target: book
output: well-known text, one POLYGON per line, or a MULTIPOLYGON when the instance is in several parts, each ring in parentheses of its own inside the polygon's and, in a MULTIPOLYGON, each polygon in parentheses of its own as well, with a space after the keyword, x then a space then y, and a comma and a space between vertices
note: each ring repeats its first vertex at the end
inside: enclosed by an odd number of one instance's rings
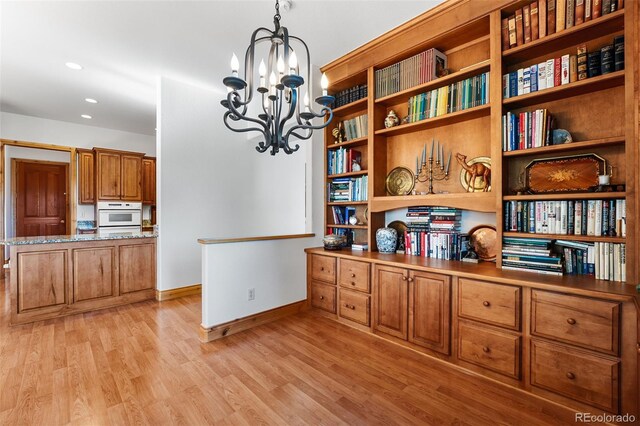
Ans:
POLYGON ((509 43, 509 47, 513 47, 517 46, 516 26, 515 15, 513 15, 508 18, 508 31, 509 43))
POLYGON ((546 62, 542 62, 537 65, 538 73, 537 83, 538 85, 538 90, 542 90, 546 89, 546 62))
POLYGON ((567 0, 556 0, 556 25, 555 29, 557 33, 565 29, 566 23, 566 12, 567 0))
POLYGON ((565 28, 567 29, 570 28, 574 26, 575 12, 575 0, 566 0, 565 28))
POLYGON ((578 25, 583 23, 585 18, 585 0, 575 0, 575 25, 578 25))
POLYGON ((531 41, 539 39, 539 16, 538 1, 536 0, 530 4, 531 37, 531 41))
POLYGON ((519 46, 523 44, 524 44, 524 29, 523 14, 523 10, 518 8, 515 12, 516 33, 517 39, 517 45, 519 46))
POLYGON ((595 19, 601 16, 602 12, 602 0, 592 0, 592 6, 591 15, 593 19, 595 19))
POLYGON ((523 83, 524 83, 523 79, 524 75, 524 69, 518 69, 517 74, 517 95, 521 95, 524 94, 524 88, 523 83))
POLYGON ((569 58, 569 81, 572 82, 577 81, 577 56, 575 55, 570 55, 569 58))
POLYGON ((539 90, 538 87, 538 66, 537 64, 530 66, 530 82, 531 80, 530 88, 530 92, 535 92, 539 90))
POLYGON ((525 5, 522 10, 523 15, 524 29, 524 43, 528 43, 532 40, 531 35, 531 24, 530 9, 530 5, 525 5))
POLYGON ((570 81, 569 70, 569 65, 570 55, 566 54, 568 55, 563 55, 561 58, 561 84, 564 85, 569 83, 570 81))
POLYGON ((530 93, 531 83, 531 69, 529 68, 524 68, 523 71, 523 89, 522 94, 526 94, 530 93))
POLYGON ((556 32, 556 0, 547 0, 547 25, 546 32, 548 36, 556 32))
POLYGON ((538 0, 538 4, 539 26, 539 38, 545 37, 547 34, 547 0, 538 0))
POLYGON ((548 59, 546 62, 546 88, 550 88, 554 87, 555 73, 555 60, 553 59, 548 59))
POLYGON ((584 21, 590 21, 592 17, 592 4, 593 0, 584 0, 584 11, 585 9, 584 16, 584 21))
POLYGON ((577 51, 577 74, 578 72, 577 79, 580 80, 585 80, 588 76, 587 53, 586 46, 587 45, 583 44, 578 46, 577 51))
POLYGON ((503 51, 508 49, 510 45, 509 40, 509 18, 505 18, 501 20, 502 45, 502 49, 503 51))
POLYGON ((554 61, 554 72, 553 83, 553 87, 562 85, 562 59, 560 58, 555 58, 554 61))
POLYGON ((601 73, 602 75, 610 73, 614 71, 614 46, 615 45, 612 44, 603 46, 600 50, 601 56, 600 55, 601 73))
POLYGON ((600 62, 601 54, 599 50, 595 52, 587 52, 588 74, 588 78, 594 77, 600 75, 601 71, 601 66, 600 62))
POLYGON ((619 71, 624 69, 624 35, 621 35, 614 37, 614 71, 619 71))
POLYGON ((611 6, 612 0, 602 0, 602 4, 601 15, 602 16, 609 14, 611 11, 611 6))

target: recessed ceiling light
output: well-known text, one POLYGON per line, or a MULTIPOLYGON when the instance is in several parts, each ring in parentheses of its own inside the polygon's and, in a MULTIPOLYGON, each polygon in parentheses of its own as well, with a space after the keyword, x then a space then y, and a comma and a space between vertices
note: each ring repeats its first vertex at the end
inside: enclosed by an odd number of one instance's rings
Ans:
POLYGON ((85 101, 89 103, 96 104, 98 103, 98 101, 94 99, 90 98, 85 98, 85 101))
POLYGON ((68 62, 64 64, 69 68, 75 70, 80 70, 84 68, 80 65, 76 63, 70 62, 68 62))
POLYGON ((80 116, 83 118, 88 119, 92 119, 92 116, 84 114, 80 116))

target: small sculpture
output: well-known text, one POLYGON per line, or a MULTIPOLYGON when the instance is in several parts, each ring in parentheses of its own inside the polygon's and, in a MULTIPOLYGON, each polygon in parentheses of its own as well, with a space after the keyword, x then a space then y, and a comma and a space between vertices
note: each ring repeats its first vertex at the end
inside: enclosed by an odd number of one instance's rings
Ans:
POLYGON ((394 110, 390 110, 384 122, 385 128, 389 128, 394 127, 400 124, 400 120, 394 110))
POLYGON ((352 169, 351 167, 352 172, 356 172, 361 171, 361 167, 359 163, 354 159, 352 162, 352 169))
POLYGON ((556 129, 552 131, 552 144, 554 145, 558 145, 566 143, 570 143, 573 142, 572 136, 571 135, 567 130, 563 129, 556 129))
POLYGON ((466 179, 468 187, 467 192, 475 192, 475 182, 477 177, 481 177, 483 181, 482 192, 488 192, 491 182, 491 169, 483 163, 468 164, 466 161, 467 156, 457 152, 456 157, 458 162, 467 173, 469 177, 466 179))
POLYGON ((344 131, 342 122, 339 122, 336 128, 333 129, 332 134, 334 137, 334 143, 340 143, 344 142, 344 131))

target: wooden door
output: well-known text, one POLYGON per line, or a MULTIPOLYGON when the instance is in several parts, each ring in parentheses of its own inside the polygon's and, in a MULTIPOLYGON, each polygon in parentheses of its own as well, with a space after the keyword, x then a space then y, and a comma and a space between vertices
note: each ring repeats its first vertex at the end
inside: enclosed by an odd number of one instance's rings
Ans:
POLYGON ((156 193, 156 160, 153 158, 142 158, 142 194, 143 192, 142 199, 143 204, 155 205, 156 193))
POLYGON ((450 351, 450 303, 451 285, 449 276, 423 272, 411 271, 409 279, 409 342, 449 355, 450 351))
POLYGON ((16 237, 59 235, 68 234, 67 209, 68 164, 58 163, 14 160, 13 165, 15 184, 14 189, 16 237))
POLYGON ((95 157, 93 152, 89 150, 82 150, 78 149, 78 164, 79 168, 78 175, 79 180, 78 185, 79 189, 78 194, 78 199, 80 204, 93 204, 96 202, 95 193, 96 182, 95 177, 95 157))
POLYGON ((156 263, 155 258, 155 244, 134 244, 136 245, 122 246, 119 249, 119 291, 121 295, 127 293, 155 288, 156 276, 156 272, 155 267, 156 263))
POLYGON ((121 192, 121 157, 119 153, 96 151, 96 162, 97 196, 98 200, 119 200, 121 192))
POLYGON ((121 157, 121 199, 128 201, 142 201, 142 156, 122 154, 121 157))
POLYGON ((375 305, 374 310, 375 318, 374 329, 381 332, 403 339, 407 340, 408 304, 408 273, 406 269, 375 265, 375 277, 374 289, 375 305))

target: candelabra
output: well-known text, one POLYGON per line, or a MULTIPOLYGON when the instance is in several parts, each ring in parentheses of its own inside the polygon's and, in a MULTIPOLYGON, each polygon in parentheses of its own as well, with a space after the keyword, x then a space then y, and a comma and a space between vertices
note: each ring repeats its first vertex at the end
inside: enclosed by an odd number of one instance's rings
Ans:
POLYGON ((416 183, 419 182, 423 183, 428 182, 429 185, 427 194, 435 194, 433 187, 433 181, 439 181, 448 180, 452 153, 450 151, 446 167, 444 164, 444 146, 439 144, 436 147, 436 158, 433 158, 434 142, 432 139, 432 145, 430 154, 427 161, 426 154, 426 143, 422 153, 422 162, 420 168, 418 168, 418 156, 416 159, 416 173, 414 179, 416 183))

